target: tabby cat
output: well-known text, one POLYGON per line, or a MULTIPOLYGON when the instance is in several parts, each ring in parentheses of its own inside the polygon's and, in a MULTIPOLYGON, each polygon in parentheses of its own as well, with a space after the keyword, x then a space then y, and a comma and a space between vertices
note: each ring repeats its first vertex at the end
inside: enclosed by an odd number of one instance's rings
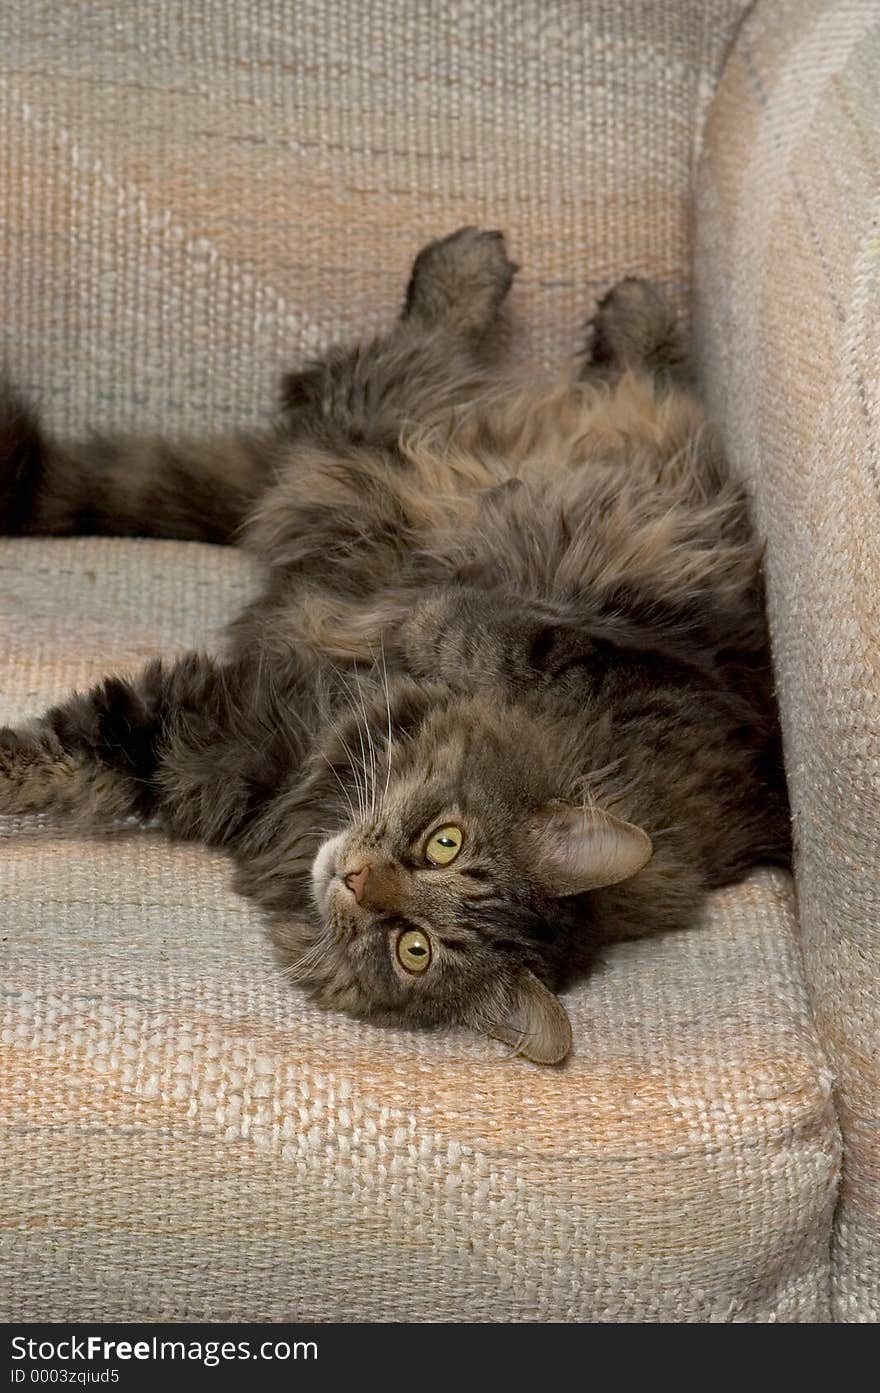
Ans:
POLYGON ((0 731, 0 814, 53 813, 85 825, 131 817, 160 821, 172 835, 226 847, 238 863, 237 886, 264 909, 292 976, 323 1006, 385 1023, 466 1024, 504 1041, 533 1062, 558 1063, 571 1049, 571 1026, 556 991, 592 965, 604 942, 694 923, 708 891, 741 878, 755 862, 789 862, 789 821, 764 622, 760 560, 741 487, 732 479, 692 391, 673 316, 650 284, 629 278, 600 303, 580 370, 562 383, 538 383, 502 369, 502 305, 515 272, 500 233, 464 228, 417 255, 399 321, 385 337, 328 355, 285 380, 281 423, 266 435, 171 445, 146 438, 54 443, 11 392, 0 410, 0 531, 22 534, 117 533, 240 543, 266 563, 264 591, 233 624, 225 657, 193 653, 125 678, 113 676, 20 729, 0 731))

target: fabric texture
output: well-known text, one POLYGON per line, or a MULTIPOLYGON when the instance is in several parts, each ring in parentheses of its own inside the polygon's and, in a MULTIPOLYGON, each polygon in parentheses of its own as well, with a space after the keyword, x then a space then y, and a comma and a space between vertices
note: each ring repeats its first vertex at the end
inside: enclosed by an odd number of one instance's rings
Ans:
POLYGON ((772 633, 799 852, 797 875, 802 941, 812 1001, 837 1074, 837 1099, 846 1148, 835 1244, 834 1310, 842 1320, 877 1321, 880 1313, 880 548, 880 9, 869 0, 759 4, 745 24, 731 54, 709 124, 697 195, 698 339, 710 410, 723 429, 728 449, 751 483, 760 528, 766 537, 772 633))
MULTIPOLYGON (((830 1074, 804 988, 790 881, 769 870, 716 897, 704 928, 614 949, 602 970, 570 995, 576 1053, 562 1070, 539 1070, 468 1034, 385 1031, 318 1013, 286 984, 253 911, 231 893, 225 859, 128 828, 89 840, 32 818, 0 827, 0 1318, 15 1319, 821 1320, 829 1315, 829 1246, 840 1159, 830 1074)), ((680 4, 455 0, 442 8, 338 1, 84 6, 16 0, 0 8, 0 271, 4 358, 58 430, 159 424, 167 431, 248 424, 271 407, 278 371, 337 338, 383 326, 400 300, 411 256, 422 241, 467 222, 503 226, 522 269, 513 304, 521 353, 547 364, 571 354, 597 295, 624 273, 652 275, 689 314, 692 164, 720 66, 746 6, 738 0, 680 4)), ((99 675, 194 645, 212 647, 255 579, 237 554, 180 543, 0 541, 0 720, 19 720, 99 675)))

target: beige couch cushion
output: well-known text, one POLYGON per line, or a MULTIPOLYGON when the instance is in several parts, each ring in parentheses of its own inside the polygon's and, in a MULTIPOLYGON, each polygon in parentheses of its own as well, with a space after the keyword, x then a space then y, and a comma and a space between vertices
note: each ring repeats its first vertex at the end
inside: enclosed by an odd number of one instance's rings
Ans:
MULTIPOLYGON (((409 1035, 322 1015, 285 983, 256 915, 232 894, 223 857, 127 829, 88 842, 35 820, 0 821, 0 1157, 0 1319, 150 1319, 817 1320, 827 1315, 828 1241, 839 1159, 829 1080, 802 986, 789 881, 769 870, 716 899, 706 928, 615 949, 605 968, 571 994, 576 1053, 567 1068, 545 1070, 506 1058, 503 1048, 462 1032, 409 1035)), ((169 542, 0 542, 0 604, 7 641, 0 655, 0 722, 30 713, 99 673, 192 643, 209 643, 251 584, 243 559, 220 549, 169 542)))
POLYGON ((733 50, 710 121, 698 197, 698 277, 700 342, 711 409, 723 427, 729 449, 750 480, 767 543, 771 619, 799 851, 799 903, 806 968, 819 1025, 834 1059, 846 1155, 836 1243, 835 1311, 842 1320, 880 1320, 880 545, 880 9, 868 0, 832 4, 789 0, 757 6, 733 50))

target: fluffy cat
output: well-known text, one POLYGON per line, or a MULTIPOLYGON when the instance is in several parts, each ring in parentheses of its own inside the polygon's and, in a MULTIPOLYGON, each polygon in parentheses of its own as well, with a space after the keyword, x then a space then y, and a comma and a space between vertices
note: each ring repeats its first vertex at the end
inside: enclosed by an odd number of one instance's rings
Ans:
POLYGON ((692 393, 672 314, 648 283, 624 280, 601 302, 579 375, 557 384, 525 382, 499 368, 500 311, 515 271, 499 233, 466 228, 423 249, 415 261, 401 317, 387 336, 328 356, 285 380, 283 422, 264 436, 172 445, 148 439, 53 443, 11 393, 0 410, 0 531, 18 534, 100 532, 239 542, 266 562, 264 593, 232 625, 227 654, 152 662, 138 677, 111 677, 21 729, 0 731, 0 814, 48 812, 89 824, 132 816, 160 820, 171 834, 227 847, 238 863, 237 886, 264 909, 294 977, 322 1006, 385 1022, 465 1024, 489 1033, 536 1063, 558 1063, 571 1049, 570 1024, 556 991, 590 966, 605 941, 694 923, 706 894, 763 861, 789 862, 789 820, 765 629, 759 554, 743 498, 692 393))

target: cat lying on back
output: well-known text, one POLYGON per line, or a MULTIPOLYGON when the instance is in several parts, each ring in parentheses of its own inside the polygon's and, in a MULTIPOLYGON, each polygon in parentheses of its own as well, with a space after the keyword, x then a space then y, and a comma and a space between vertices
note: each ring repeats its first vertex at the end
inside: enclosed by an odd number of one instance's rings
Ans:
POLYGON ((738 879, 758 861, 789 861, 789 821, 767 650, 759 559, 744 501, 692 396, 671 313, 648 283, 627 279, 606 296, 594 321, 591 351, 576 380, 549 385, 520 382, 498 370, 499 312, 515 271, 500 234, 465 228, 417 256, 400 320, 387 336, 328 356, 284 382, 284 425, 271 435, 174 446, 150 440, 100 440, 69 446, 45 440, 28 410, 10 394, 0 410, 0 531, 22 534, 96 532, 240 542, 267 563, 265 590, 234 624, 226 658, 191 654, 73 697, 23 729, 0 731, 0 814, 50 812, 87 824, 133 816, 161 820, 172 834, 227 847, 238 863, 238 887, 265 910, 297 980, 324 1006, 385 1022, 464 1023, 505 1041, 531 1060, 552 1064, 569 1053, 571 1029, 556 990, 589 967, 603 941, 693 923, 708 891, 738 879))

